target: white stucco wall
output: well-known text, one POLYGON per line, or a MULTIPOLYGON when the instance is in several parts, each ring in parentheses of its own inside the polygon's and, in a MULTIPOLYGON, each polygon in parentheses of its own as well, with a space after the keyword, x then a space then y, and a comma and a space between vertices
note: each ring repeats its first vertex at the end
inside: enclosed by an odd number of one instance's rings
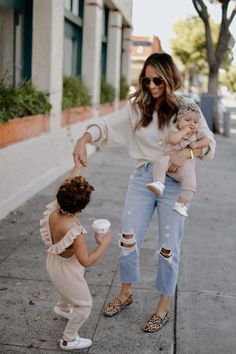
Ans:
POLYGON ((122 45, 121 41, 122 31, 122 18, 121 14, 117 11, 110 11, 109 15, 108 34, 107 62, 107 71, 106 76, 107 80, 115 89, 116 95, 115 99, 117 104, 119 98, 120 80, 120 76, 121 54, 120 56, 122 45))
MULTIPOLYGON (((9 213, 50 183, 68 170, 73 167, 73 160, 72 156, 73 146, 71 138, 75 141, 83 132, 89 121, 70 126, 71 136, 68 136, 67 128, 61 129, 60 133, 52 135, 48 133, 32 139, 1 149, 0 150, 0 164, 1 168, 0 179, 0 220, 9 213)), ((88 149, 89 155, 93 152, 94 148, 89 145, 88 149)))
POLYGON ((93 106, 99 105, 100 101, 100 79, 101 75, 100 71, 101 63, 101 46, 103 5, 103 0, 97 0, 92 3, 88 0, 85 0, 84 7, 85 5, 84 11, 83 34, 82 64, 82 76, 84 81, 86 85, 89 89, 91 96, 91 102, 93 106))
MULTIPOLYGON (((52 109, 50 119, 50 132, 35 138, 0 149, 0 220, 59 176, 63 174, 73 166, 72 152, 73 146, 71 139, 76 140, 83 132, 89 121, 70 126, 70 136, 67 128, 61 128, 61 112, 63 45, 64 9, 64 0, 34 0, 33 19, 33 47, 32 70, 32 79, 37 88, 49 93, 52 109)), ((108 0, 96 0, 92 2, 85 0, 92 7, 87 14, 88 18, 84 20, 82 74, 91 91, 92 101, 95 108, 99 102, 101 46, 101 35, 102 31, 101 24, 103 5, 109 2, 110 8, 120 10, 114 17, 119 21, 112 24, 120 27, 119 33, 113 33, 111 41, 119 41, 118 45, 110 42, 110 49, 115 50, 118 60, 110 54, 108 59, 112 61, 114 71, 110 76, 114 80, 113 84, 118 90, 119 86, 118 75, 120 71, 121 31, 121 25, 131 25, 132 0, 122 0, 118 1, 108 0)), ((92 153, 95 149, 90 146, 88 153, 92 153)), ((126 65, 129 59, 126 58, 126 65)), ((97 114, 95 109, 94 116, 97 114)))
POLYGON ((0 10, 0 78, 5 77, 5 80, 12 83, 13 68, 13 47, 14 39, 13 41, 14 36, 13 29, 14 17, 14 13, 12 9, 5 7, 1 7, 0 10))
POLYGON ((130 85, 131 83, 131 57, 132 37, 132 29, 128 27, 124 27, 123 30, 123 34, 122 53, 122 66, 121 71, 122 75, 126 78, 128 84, 130 85))
POLYGON ((109 0, 106 2, 111 3, 112 3, 114 7, 118 9, 122 14, 124 18, 124 23, 131 26, 132 24, 132 14, 133 0, 109 0))
POLYGON ((60 118, 62 91, 63 69, 63 56, 64 34, 64 1, 60 0, 34 0, 33 5, 33 35, 32 58, 32 81, 39 90, 49 93, 49 99, 52 106, 50 114, 50 130, 60 130, 60 118))

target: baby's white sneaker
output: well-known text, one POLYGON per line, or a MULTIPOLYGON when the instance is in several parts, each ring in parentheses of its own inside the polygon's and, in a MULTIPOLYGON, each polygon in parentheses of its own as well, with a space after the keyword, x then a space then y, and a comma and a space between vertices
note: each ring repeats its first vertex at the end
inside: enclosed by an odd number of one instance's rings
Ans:
POLYGON ((187 212, 187 208, 185 204, 183 203, 175 202, 175 204, 173 208, 174 211, 183 216, 186 217, 188 216, 187 212))
POLYGON ((156 181, 158 182, 147 183, 145 187, 157 195, 160 196, 162 195, 165 188, 165 186, 162 182, 156 181))
POLYGON ((91 340, 86 338, 82 338, 78 336, 77 336, 75 340, 73 341, 66 341, 62 339, 60 341, 60 348, 64 350, 69 350, 82 349, 90 347, 92 345, 92 341, 91 340))

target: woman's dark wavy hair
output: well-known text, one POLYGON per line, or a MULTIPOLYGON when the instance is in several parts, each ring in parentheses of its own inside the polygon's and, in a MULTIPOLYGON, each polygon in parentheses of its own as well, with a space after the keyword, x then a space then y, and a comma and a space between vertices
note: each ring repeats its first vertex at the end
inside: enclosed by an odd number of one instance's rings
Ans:
POLYGON ((174 95, 174 91, 178 89, 181 85, 181 79, 177 68, 173 61, 172 57, 166 53, 154 53, 149 56, 144 63, 142 70, 139 77, 139 86, 135 93, 130 96, 131 100, 134 97, 133 104, 138 104, 138 105, 142 113, 142 117, 135 128, 145 127, 149 125, 153 118, 152 117, 153 113, 156 108, 156 101, 149 92, 148 88, 142 85, 142 78, 145 77, 145 74, 147 66, 151 66, 156 72, 158 77, 160 77, 163 79, 165 86, 165 91, 163 97, 162 97, 158 106, 158 125, 160 129, 162 129, 169 124, 171 117, 177 112, 180 105, 180 100, 174 95))
POLYGON ((59 188, 56 195, 56 198, 60 208, 61 212, 73 214, 77 213, 81 211, 86 207, 90 200, 90 196, 93 190, 94 192, 94 187, 88 183, 88 182, 83 176, 78 176, 71 179, 65 180, 59 188))

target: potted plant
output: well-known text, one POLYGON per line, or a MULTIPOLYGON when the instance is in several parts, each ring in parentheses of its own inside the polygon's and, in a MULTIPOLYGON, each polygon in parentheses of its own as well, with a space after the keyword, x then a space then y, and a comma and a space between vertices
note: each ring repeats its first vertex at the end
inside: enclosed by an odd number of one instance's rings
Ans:
POLYGON ((113 103, 115 99, 115 90, 113 86, 107 82, 105 78, 104 77, 101 79, 100 96, 100 102, 101 104, 99 110, 101 116, 105 114, 107 114, 113 111, 114 111, 114 105, 113 103))
POLYGON ((37 90, 31 82, 24 82, 18 87, 7 86, 2 79, 0 82, 0 149, 11 144, 19 142, 23 140, 37 136, 43 132, 48 131, 49 123, 48 118, 48 114, 51 108, 51 104, 49 103, 47 95, 37 90))
POLYGON ((127 102, 128 95, 129 91, 129 86, 126 79, 123 75, 121 75, 120 82, 120 100, 119 107, 122 108, 127 102))
POLYGON ((63 85, 62 114, 62 127, 76 123, 82 121, 91 117, 92 115, 92 108, 90 105, 90 97, 89 92, 87 88, 80 77, 65 76, 63 79, 63 85))

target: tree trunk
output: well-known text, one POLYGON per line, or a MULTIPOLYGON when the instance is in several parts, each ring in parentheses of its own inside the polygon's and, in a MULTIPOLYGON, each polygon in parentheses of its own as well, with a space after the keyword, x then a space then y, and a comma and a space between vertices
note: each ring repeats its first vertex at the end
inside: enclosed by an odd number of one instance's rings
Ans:
POLYGON ((213 68, 215 69, 210 68, 208 86, 208 94, 214 97, 213 110, 213 129, 214 133, 220 133, 220 119, 218 109, 218 79, 219 69, 217 68, 213 68))
POLYGON ((222 15, 219 34, 217 43, 215 49, 213 44, 209 19, 208 9, 203 0, 192 0, 195 9, 202 20, 204 24, 205 30, 206 43, 207 51, 207 56, 209 67, 208 94, 216 98, 215 99, 213 110, 213 131, 219 134, 220 130, 220 119, 218 111, 218 103, 217 105, 218 97, 218 78, 219 68, 227 51, 231 35, 229 28, 236 14, 236 8, 232 11, 230 16, 227 18, 228 7, 230 0, 218 0, 219 3, 221 3, 222 15))
POLYGON ((185 92, 189 92, 190 78, 190 69, 188 65, 186 65, 185 68, 185 75, 184 86, 184 90, 185 92))

